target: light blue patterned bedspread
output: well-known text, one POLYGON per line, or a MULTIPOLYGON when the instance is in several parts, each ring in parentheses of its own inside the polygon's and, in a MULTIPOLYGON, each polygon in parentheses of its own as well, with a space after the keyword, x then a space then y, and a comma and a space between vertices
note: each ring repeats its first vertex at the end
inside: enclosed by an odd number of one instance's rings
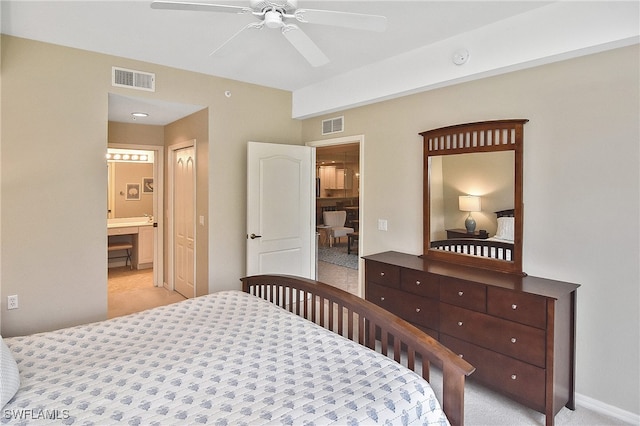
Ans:
POLYGON ((87 424, 169 425, 173 424, 252 425, 260 424, 317 425, 332 423, 348 425, 389 424, 448 424, 429 384, 416 374, 381 355, 258 298, 242 292, 230 291, 202 297, 107 321, 29 336, 5 339, 19 366, 22 384, 17 394, 2 411, 1 423, 22 424, 87 424))

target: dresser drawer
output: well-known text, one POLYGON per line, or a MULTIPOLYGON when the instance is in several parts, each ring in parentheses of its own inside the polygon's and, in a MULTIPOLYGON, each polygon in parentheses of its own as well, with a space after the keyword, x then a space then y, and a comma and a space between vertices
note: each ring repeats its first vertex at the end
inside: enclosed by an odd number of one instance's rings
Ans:
POLYGON ((481 382, 512 395, 518 400, 534 409, 544 412, 545 400, 545 370, 509 357, 441 333, 440 341, 454 352, 460 355, 477 369, 470 378, 481 382))
POLYGON ((440 300, 447 303, 481 312, 486 312, 486 285, 445 277, 440 277, 440 300))
POLYGON ((440 328, 441 332, 521 360, 545 368, 545 332, 539 329, 446 304, 442 304, 440 308, 441 313, 440 328))
POLYGON ((493 287, 489 287, 487 293, 487 312, 492 315, 543 329, 546 329, 547 307, 547 302, 545 297, 531 294, 516 292, 511 290, 493 287))
POLYGON ((431 298, 438 299, 439 297, 439 276, 420 271, 408 269, 402 269, 400 285, 402 290, 419 295, 431 298))
POLYGON ((366 280, 383 286, 400 288, 400 267, 383 263, 369 261, 365 261, 365 268, 366 280))
POLYGON ((438 329, 439 315, 439 304, 438 300, 423 297, 415 295, 410 295, 403 291, 374 284, 367 285, 366 299, 404 319, 409 322, 421 325, 436 330, 438 329))

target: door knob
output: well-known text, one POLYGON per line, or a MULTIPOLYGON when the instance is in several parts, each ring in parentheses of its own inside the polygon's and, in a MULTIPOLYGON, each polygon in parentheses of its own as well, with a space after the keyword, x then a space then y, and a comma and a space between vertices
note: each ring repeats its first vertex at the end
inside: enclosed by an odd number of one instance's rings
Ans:
POLYGON ((248 236, 252 239, 261 238, 261 235, 257 235, 254 233, 253 233, 248 236))

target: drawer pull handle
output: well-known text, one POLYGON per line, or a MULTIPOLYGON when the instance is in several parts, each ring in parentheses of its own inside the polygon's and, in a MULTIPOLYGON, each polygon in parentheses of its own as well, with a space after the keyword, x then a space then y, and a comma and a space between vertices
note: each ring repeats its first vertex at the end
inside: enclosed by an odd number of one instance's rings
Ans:
POLYGON ((516 343, 517 341, 518 340, 514 337, 513 337, 510 339, 511 343, 516 343))
POLYGON ((416 285, 421 285, 421 283, 418 279, 416 282, 416 285))
POLYGON ((385 276, 385 273, 384 272, 380 272, 380 276, 385 276))
POLYGON ((380 300, 383 301, 385 300, 385 297, 380 297, 380 300))
POLYGON ((514 311, 515 310, 517 309, 517 304, 512 304, 511 307, 514 311))
POLYGON ((457 325, 460 326, 464 325, 463 324, 463 322, 462 321, 458 321, 457 325))
POLYGON ((457 355, 460 357, 458 358, 464 358, 464 355, 462 354, 457 355))
POLYGON ((458 294, 458 296, 463 296, 464 292, 463 291, 459 291, 458 294))
POLYGON ((418 314, 421 310, 420 308, 416 308, 415 310, 418 314))
POLYGON ((517 375, 516 374, 512 374, 511 377, 512 380, 516 380, 517 379, 517 375))

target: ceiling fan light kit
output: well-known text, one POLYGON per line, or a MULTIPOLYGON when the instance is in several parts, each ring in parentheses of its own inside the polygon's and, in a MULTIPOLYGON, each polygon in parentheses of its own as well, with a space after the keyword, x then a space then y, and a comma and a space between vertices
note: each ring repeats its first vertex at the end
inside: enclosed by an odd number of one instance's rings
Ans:
POLYGON ((288 19, 307 24, 317 24, 364 30, 381 32, 386 29, 387 20, 384 16, 335 11, 297 8, 298 0, 249 0, 249 7, 222 5, 205 2, 188 2, 164 0, 156 0, 151 3, 152 9, 162 9, 215 12, 242 14, 251 14, 260 20, 246 25, 210 54, 214 55, 242 32, 247 29, 261 29, 265 26, 269 28, 281 28, 283 35, 296 50, 314 67, 325 65, 330 60, 315 43, 296 25, 287 22, 288 19))

